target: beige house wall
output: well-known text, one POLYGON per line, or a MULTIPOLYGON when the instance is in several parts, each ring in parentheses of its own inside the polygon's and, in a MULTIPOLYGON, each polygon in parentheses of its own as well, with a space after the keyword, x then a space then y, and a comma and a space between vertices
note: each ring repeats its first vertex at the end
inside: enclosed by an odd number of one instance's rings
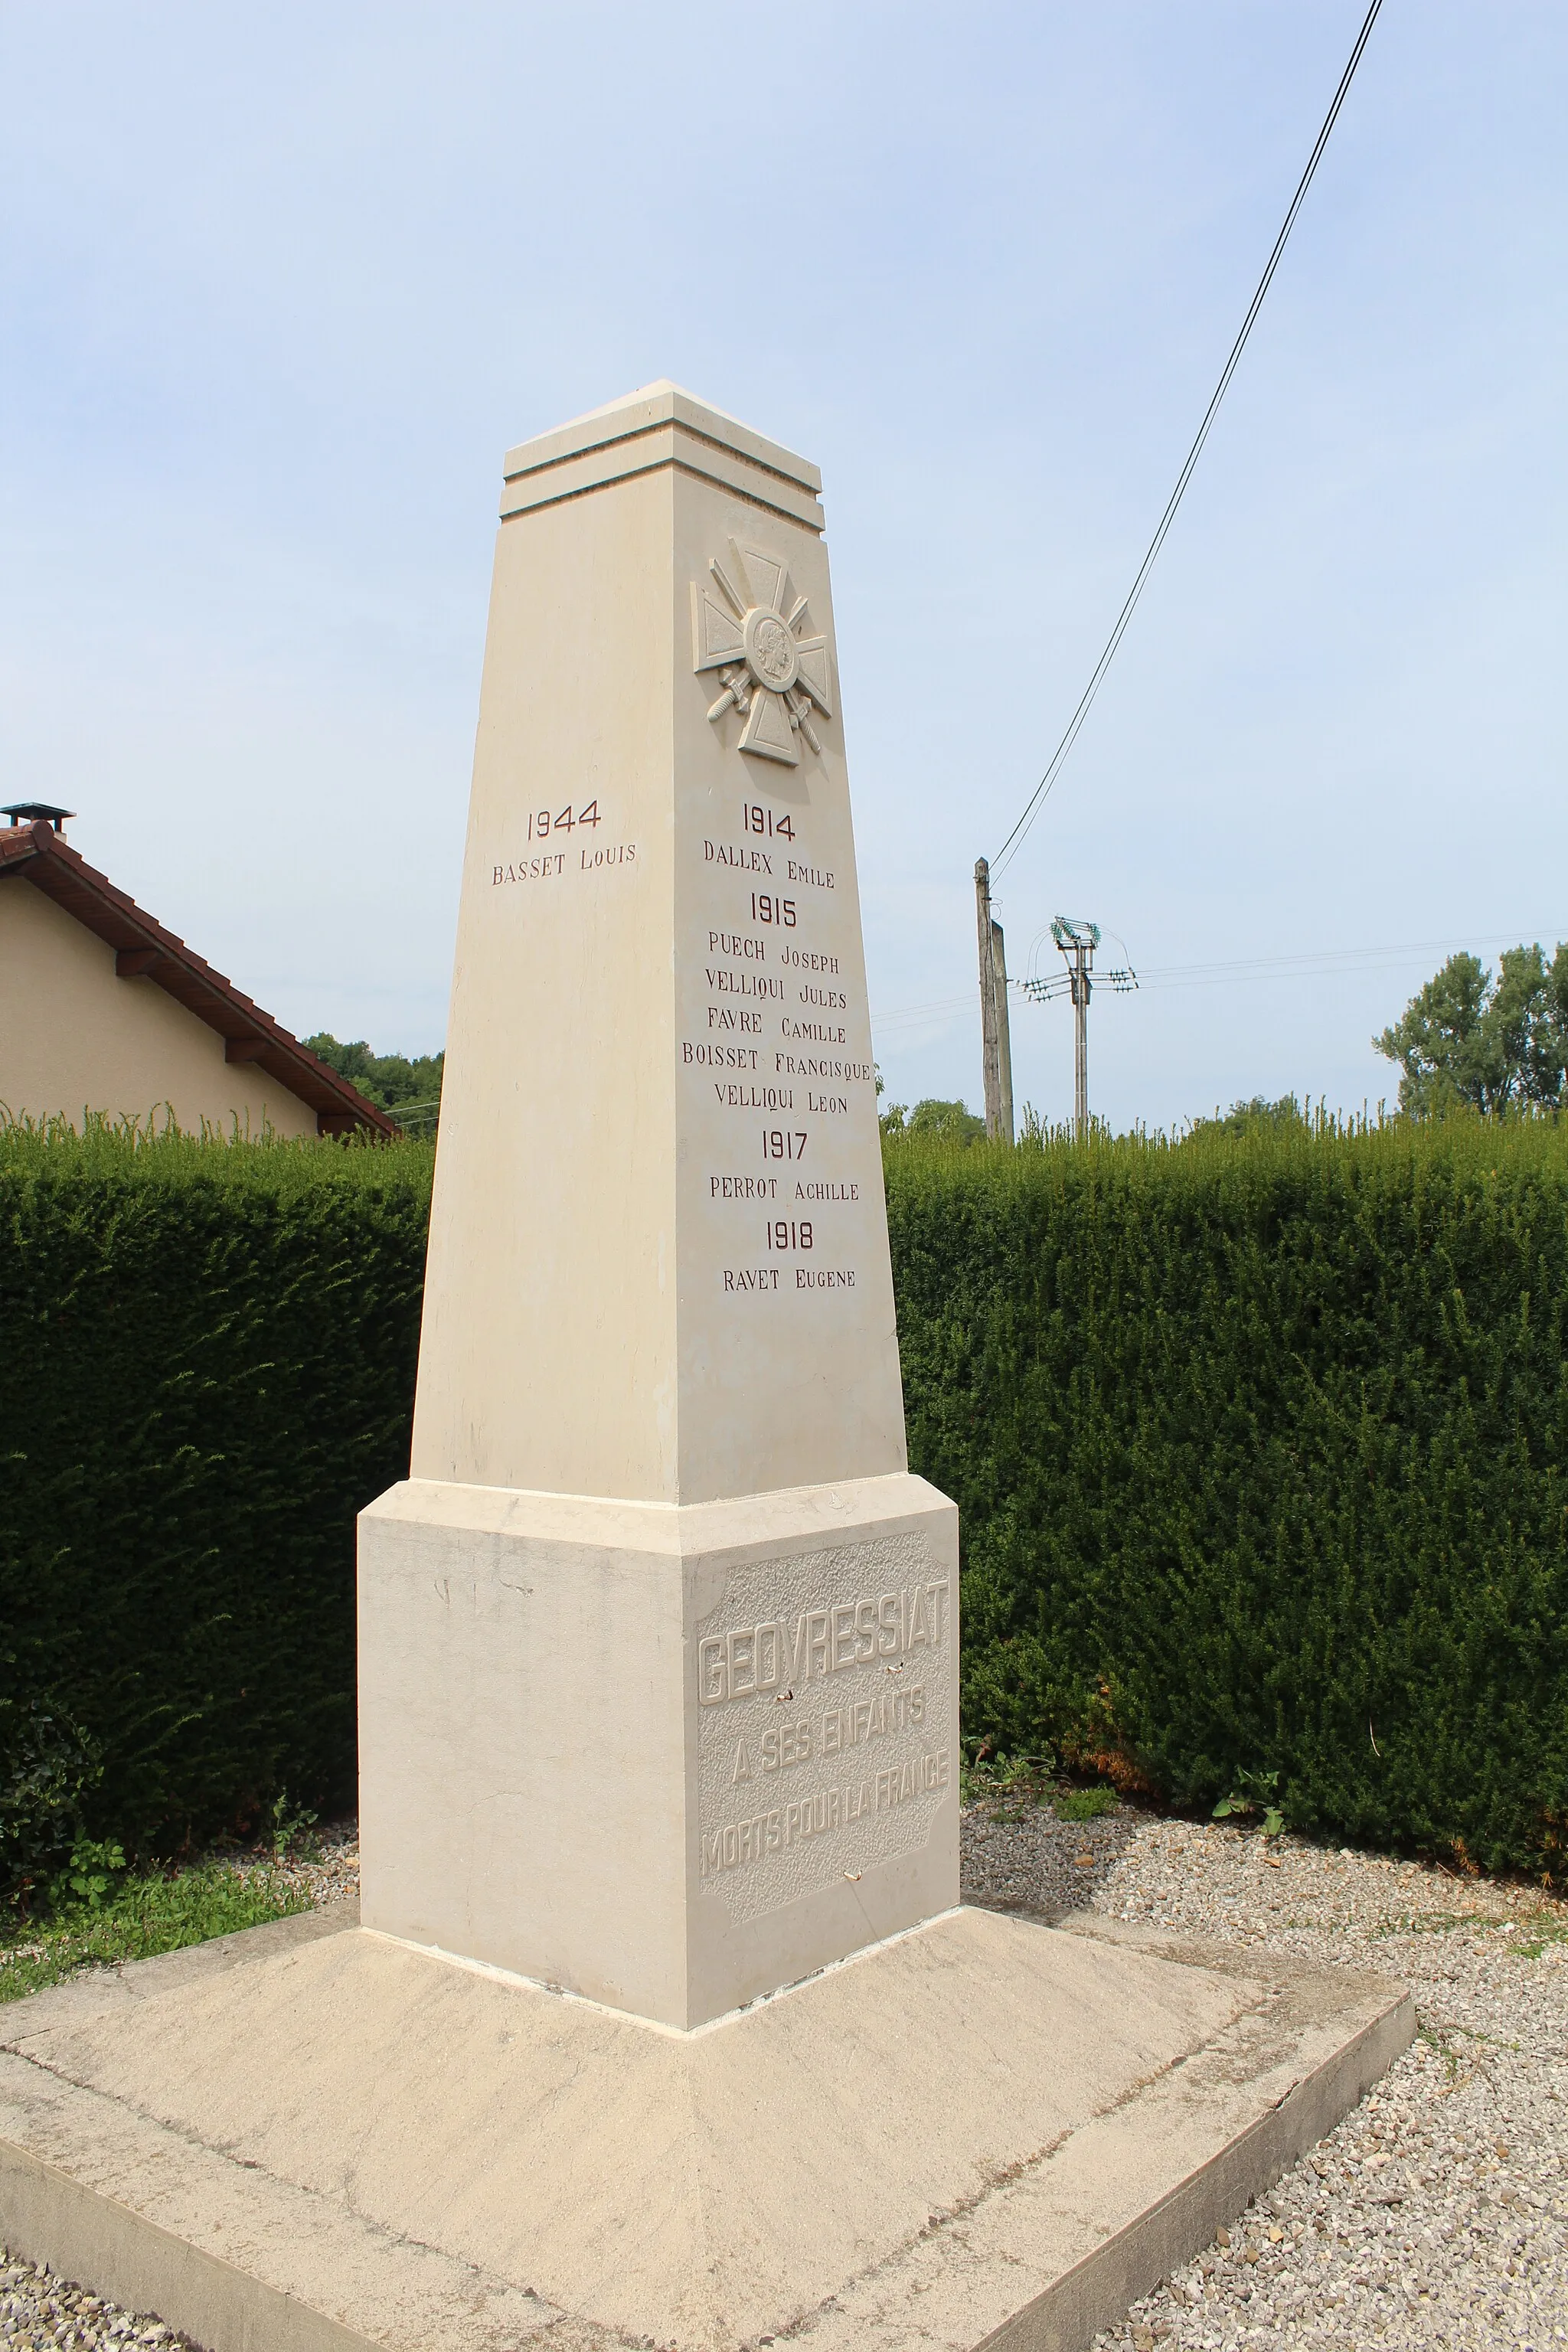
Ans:
POLYGON ((267 1126, 286 1138, 316 1135, 316 1113, 259 1068, 226 1062, 224 1039, 148 978, 117 978, 113 950, 20 875, 0 881, 0 1106, 14 1117, 62 1117, 79 1127, 85 1111, 145 1118, 169 1105, 181 1129, 198 1132, 204 1121, 227 1134, 237 1118, 240 1131, 258 1136, 267 1126))

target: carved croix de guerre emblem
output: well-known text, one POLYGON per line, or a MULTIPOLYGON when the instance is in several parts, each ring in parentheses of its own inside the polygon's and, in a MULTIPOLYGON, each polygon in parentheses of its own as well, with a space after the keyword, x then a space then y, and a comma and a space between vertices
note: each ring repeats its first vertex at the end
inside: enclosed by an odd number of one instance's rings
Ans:
POLYGON ((813 705, 823 717, 832 718, 826 636, 805 635, 809 600, 795 594, 784 560, 756 547, 729 541, 729 565, 710 561, 708 581, 691 583, 695 671, 718 670, 723 690, 708 711, 709 720, 718 722, 731 707, 745 719, 740 750, 790 764, 799 763, 801 737, 818 754, 823 748, 813 724, 813 705))

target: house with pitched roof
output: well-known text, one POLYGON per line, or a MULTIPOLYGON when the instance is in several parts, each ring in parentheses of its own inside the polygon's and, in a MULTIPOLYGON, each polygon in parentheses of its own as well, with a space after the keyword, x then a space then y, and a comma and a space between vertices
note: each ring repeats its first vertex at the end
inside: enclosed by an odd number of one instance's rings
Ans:
POLYGON ((291 1137, 396 1132, 395 1123, 228 980, 113 885, 67 841, 63 826, 74 813, 42 803, 18 803, 0 811, 11 823, 0 831, 0 1118, 62 1117, 79 1127, 86 1114, 161 1119, 168 1109, 183 1130, 291 1137))

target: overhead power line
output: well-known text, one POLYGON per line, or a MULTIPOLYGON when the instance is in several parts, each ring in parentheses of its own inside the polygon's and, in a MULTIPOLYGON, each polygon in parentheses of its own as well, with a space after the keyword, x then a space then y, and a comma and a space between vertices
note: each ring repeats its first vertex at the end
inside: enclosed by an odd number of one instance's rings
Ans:
MULTIPOLYGON (((1273 981, 1328 980, 1391 969, 1432 953, 1449 954, 1463 950, 1483 954, 1528 939, 1568 940, 1568 923, 1544 926, 1521 926, 1467 936, 1402 943, 1369 943, 1342 950, 1305 951, 1297 954, 1160 967, 1139 966, 1139 990, 1228 984, 1243 980, 1273 981)), ((939 1028, 970 1006, 973 996, 969 993, 872 1014, 872 1029, 879 1037, 899 1029, 939 1028)), ((1009 983, 1022 992, 1029 992, 1028 981, 1009 983)))
POLYGON ((1016 854, 1056 781, 1079 731, 1128 626, 1148 577, 1166 537, 1234 374, 1353 78, 1383 1, 1373 0, 1237 336, 1168 502, 1109 638, 1050 762, 1002 848, 989 863, 994 880, 1016 854))

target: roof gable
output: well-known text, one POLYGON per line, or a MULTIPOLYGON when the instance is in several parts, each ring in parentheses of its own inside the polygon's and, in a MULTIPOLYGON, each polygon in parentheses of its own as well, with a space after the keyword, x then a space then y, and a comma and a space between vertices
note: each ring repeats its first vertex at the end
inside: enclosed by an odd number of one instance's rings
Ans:
POLYGON ((395 1122, 251 1000, 94 868, 45 819, 0 830, 0 881, 30 883, 114 950, 116 973, 121 978, 148 977, 225 1040, 226 1058, 230 1064, 252 1064, 316 1113, 320 1134, 342 1134, 358 1129, 388 1137, 399 1132, 395 1122))

